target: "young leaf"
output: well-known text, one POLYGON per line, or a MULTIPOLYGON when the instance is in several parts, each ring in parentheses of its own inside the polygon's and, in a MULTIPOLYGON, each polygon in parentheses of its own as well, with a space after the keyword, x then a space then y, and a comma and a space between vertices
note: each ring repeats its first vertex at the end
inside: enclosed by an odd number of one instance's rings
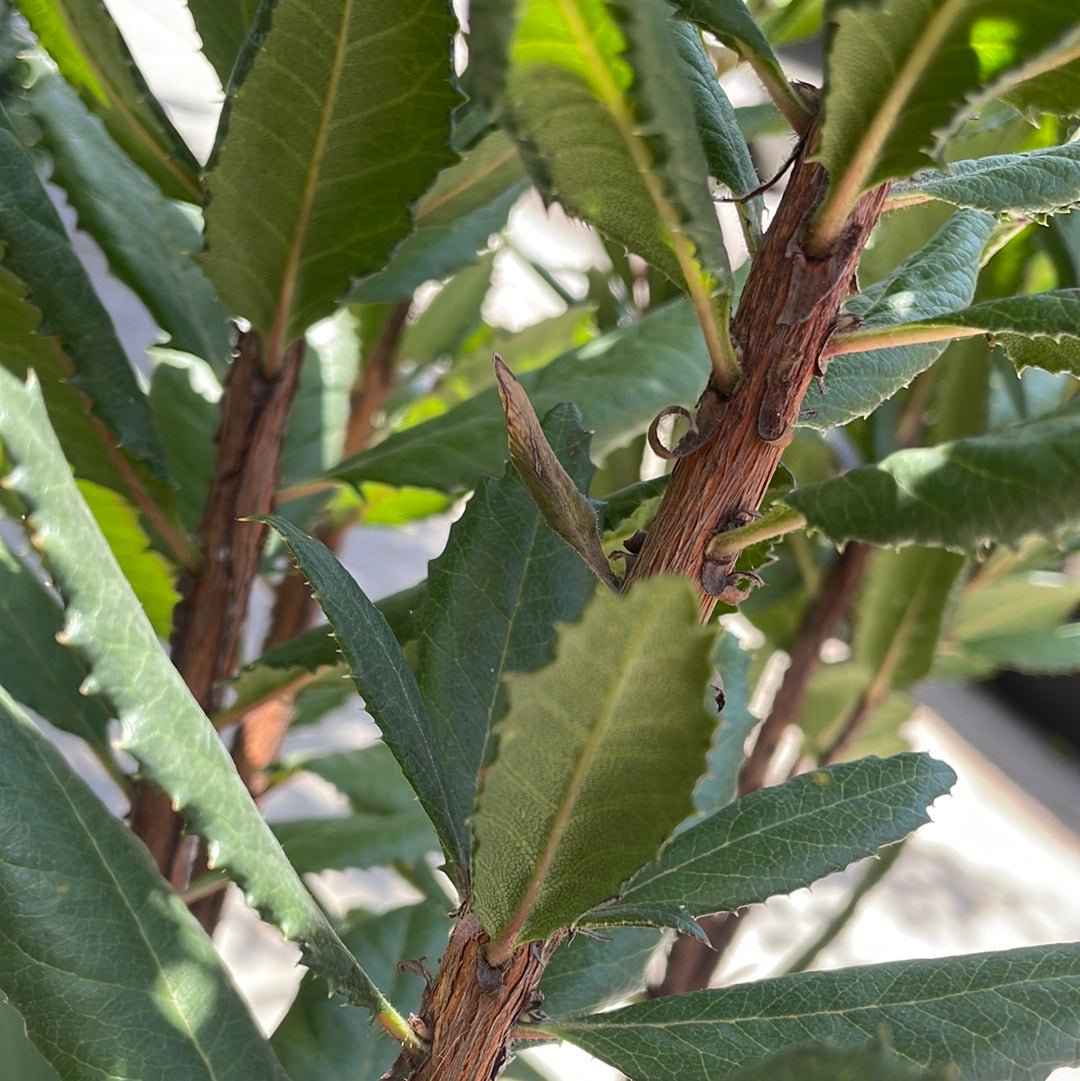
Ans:
MULTIPOLYGON (((543 368, 521 374, 520 382, 541 417, 562 402, 573 401, 581 411, 583 425, 593 432, 592 451, 598 460, 645 430, 658 411, 673 401, 693 401, 698 396, 709 365, 693 309, 683 300, 656 311, 632 326, 619 329, 559 357, 543 368)), ((357 485, 366 480, 380 480, 394 484, 419 484, 451 492, 474 488, 479 475, 498 475, 506 458, 505 423, 495 388, 480 393, 434 419, 392 435, 378 445, 355 456, 330 471, 329 476, 357 485)))
POLYGON ((22 385, 6 371, 0 370, 0 437, 14 466, 6 481, 30 508, 28 524, 65 604, 64 641, 83 657, 91 673, 83 688, 101 694, 120 720, 118 745, 138 759, 143 775, 170 795, 192 831, 206 838, 212 865, 226 867, 263 916, 300 944, 305 963, 351 1000, 370 1009, 401 1039, 416 1039, 337 938, 324 915, 289 864, 235 770, 226 748, 173 667, 79 494, 50 427, 36 384, 22 385))
POLYGON ((101 117, 110 133, 131 159, 160 186, 168 197, 201 204, 203 192, 198 179, 200 166, 147 86, 105 4, 98 0, 20 0, 19 9, 64 76, 79 92, 85 103, 101 117))
POLYGON ((534 410, 519 382, 496 354, 495 365, 498 388, 506 417, 509 449, 511 460, 548 526, 572 548, 601 582, 617 590, 618 584, 601 546, 596 511, 563 467, 547 439, 534 410))
POLYGON ((968 99, 982 89, 1021 76, 1025 62, 1074 38, 1076 12, 1072 0, 1049 0, 1036 8, 1014 7, 1005 12, 991 0, 897 0, 887 5, 840 0, 832 6, 822 110, 820 161, 830 174, 831 186, 817 217, 820 234, 835 237, 859 195, 886 179, 908 176, 933 161, 943 137, 969 108, 968 99))
POLYGON ((917 1067, 956 1067, 956 1081, 1041 1081, 1055 1066, 1071 1066, 1080 1061, 1080 1042, 1074 1021, 1080 1009, 1080 944, 1065 944, 940 959, 901 962, 794 975, 654 1000, 593 1017, 544 1022, 544 1031, 574 1043, 640 1081, 709 1081, 811 1040, 826 1040, 840 1048, 859 1048, 882 1027, 888 1028, 897 1056, 917 1067))
MULTIPOLYGON (((567 4, 546 0, 519 3, 509 46, 509 68, 506 75, 506 123, 521 145, 540 190, 647 260, 687 290, 701 323, 713 365, 733 382, 737 373, 726 328, 732 283, 725 247, 705 181, 707 167, 694 120, 693 105, 662 5, 652 0, 606 6, 595 0, 575 0, 567 4), (614 184, 621 192, 618 201, 606 197, 614 184)), ((503 64, 500 57, 478 62, 503 64)))
POLYGON ((259 0, 187 0, 187 6, 202 44, 204 54, 215 70, 223 87, 229 87, 235 63, 253 26, 254 17, 259 5, 259 0))
POLYGON ((111 271, 137 294, 168 338, 170 347, 204 359, 219 374, 226 369, 230 346, 226 313, 193 255, 202 247, 201 231, 191 216, 164 196, 119 148, 95 116, 89 113, 63 78, 43 74, 29 89, 26 96, 53 161, 52 180, 62 187, 79 216, 79 225, 91 234, 107 256, 111 271))
POLYGON ((570 926, 583 912, 617 892, 620 883, 654 854, 659 843, 691 809, 691 792, 702 767, 711 725, 702 705, 712 635, 698 625, 697 603, 685 580, 660 577, 641 582, 625 597, 601 591, 586 609, 581 621, 561 630, 554 663, 534 673, 507 676, 509 709, 494 731, 498 742, 494 760, 486 771, 474 814, 474 909, 494 942, 489 957, 495 965, 518 943, 543 938, 559 928, 570 926))
POLYGON ((171 1077, 205 1081, 288 1081, 225 972, 210 941, 180 899, 161 878, 141 844, 103 805, 0 687, 0 852, 0 992, 24 1016, 32 1041, 63 1078, 118 1077, 171 1077))
POLYGON ((72 247, 62 223, 35 171, 34 161, 9 128, 6 114, 0 107, 0 235, 4 244, 3 265, 29 288, 34 304, 43 312, 49 331, 56 335, 76 370, 71 382, 91 399, 95 412, 117 436, 121 444, 145 460, 162 478, 168 475, 163 452, 154 430, 146 397, 139 386, 110 319, 72 247))
POLYGON ((800 488, 784 497, 784 502, 806 515, 809 524, 827 535, 838 544, 854 538, 883 546, 917 544, 969 551, 988 541, 1013 545, 1031 533, 1057 534, 1080 521, 1080 412, 1075 407, 995 432, 925 448, 898 451, 874 465, 857 468, 834 479, 800 488))
POLYGON ((213 165, 208 175, 207 250, 202 261, 230 312, 248 319, 264 337, 267 357, 275 358, 315 320, 329 313, 351 277, 379 269, 394 245, 411 229, 410 207, 452 157, 449 147, 450 113, 459 99, 450 82, 449 60, 455 21, 442 0, 424 0, 406 7, 369 0, 280 1, 273 8, 271 26, 239 90, 228 101, 213 165))
POLYGON ((372 715, 432 822, 462 888, 467 887, 468 861, 468 838, 462 806, 469 793, 460 791, 462 782, 443 759, 413 673, 386 620, 362 592, 354 580, 321 542, 312 539, 287 520, 273 516, 263 519, 279 532, 294 555, 298 568, 311 585, 337 639, 368 712, 372 715))
MULTIPOLYGON (((291 1081, 372 1081, 390 1066, 399 1048, 369 1024, 368 1019, 354 1010, 345 1010, 327 997, 318 983, 309 976, 305 978, 291 1007, 270 1041, 291 1081)), ((355 955, 371 959, 371 975, 405 1011, 419 1010, 423 981, 414 971, 397 967, 400 960, 424 958, 433 972, 445 946, 450 925, 445 913, 429 902, 391 910, 379 916, 356 910, 345 918, 341 932, 344 942, 355 955)))
MULTIPOLYGON (((433 737, 451 778, 462 821, 472 813, 477 776, 483 764, 491 726, 506 708, 501 682, 507 671, 530 671, 550 661, 555 650, 556 624, 578 618, 595 582, 580 559, 543 522, 539 511, 517 474, 511 468, 501 480, 483 479, 458 522, 453 526, 444 552, 430 564, 427 594, 421 616, 417 666, 419 684, 430 715, 433 737)), ((593 473, 586 438, 572 407, 557 407, 546 419, 544 431, 569 469, 572 481, 586 488, 593 473)))
POLYGON ((890 202, 895 206, 920 197, 942 200, 956 206, 978 209, 995 214, 1030 216, 1059 213, 1080 204, 1080 144, 1071 143, 1014 154, 1007 154, 949 163, 946 171, 927 170, 919 174, 909 183, 894 186, 890 195, 890 202))
POLYGON ((641 869, 622 889, 617 900, 589 911, 578 922, 585 926, 641 922, 660 925, 682 923, 684 913, 697 916, 732 910, 804 887, 900 839, 930 820, 925 809, 954 785, 956 778, 950 767, 923 754, 908 753, 883 760, 873 758, 814 771, 745 796, 704 821, 681 832, 664 847, 656 861, 641 869))
MULTIPOLYGON (((977 211, 964 211, 951 216, 928 243, 897 266, 887 277, 847 300, 843 311, 859 318, 867 331, 887 329, 919 317, 938 316, 969 304, 974 294, 982 253, 996 223, 993 216, 977 211)), ((868 414, 934 363, 947 346, 947 338, 937 341, 870 350, 837 356, 829 363, 824 394, 814 385, 808 390, 803 404, 807 414, 798 423, 822 432, 868 414)))

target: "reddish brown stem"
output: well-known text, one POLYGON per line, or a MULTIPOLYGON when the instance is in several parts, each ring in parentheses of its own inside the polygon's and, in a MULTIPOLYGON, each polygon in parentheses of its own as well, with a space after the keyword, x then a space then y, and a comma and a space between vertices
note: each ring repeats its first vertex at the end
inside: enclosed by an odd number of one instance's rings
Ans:
MULTIPOLYGON (((241 520, 271 510, 280 453, 290 408, 296 391, 304 346, 301 340, 288 347, 273 377, 264 374, 257 335, 252 332, 241 336, 225 388, 215 470, 198 536, 204 562, 182 582, 182 599, 176 608, 171 645, 173 661, 203 709, 213 710, 218 682, 233 672, 238 642, 265 537, 265 526, 241 520)), ((131 826, 147 845, 165 876, 180 890, 187 886, 191 855, 190 846, 181 844, 181 823, 167 796, 142 780, 133 788, 131 826)))
POLYGON ((536 990, 547 963, 562 936, 517 948, 503 966, 495 968, 488 964, 485 951, 489 940, 478 919, 467 910, 457 919, 433 986, 426 992, 416 1024, 430 1041, 430 1052, 422 1062, 413 1062, 405 1051, 382 1081, 494 1081, 505 1067, 517 1024, 539 1008, 542 999, 536 990))

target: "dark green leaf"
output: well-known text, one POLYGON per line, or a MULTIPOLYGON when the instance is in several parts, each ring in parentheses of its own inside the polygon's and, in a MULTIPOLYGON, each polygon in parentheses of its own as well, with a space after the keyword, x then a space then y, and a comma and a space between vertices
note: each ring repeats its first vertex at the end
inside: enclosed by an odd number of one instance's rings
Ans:
POLYGON ((497 132, 489 134, 458 163, 444 170, 415 208, 415 230, 395 249, 387 267, 353 287, 349 300, 368 302, 408 299, 421 282, 444 277, 477 261, 477 252, 486 247, 492 234, 503 228, 512 205, 528 186, 519 154, 504 134, 497 132))
POLYGON ((909 197, 924 196, 945 201, 959 207, 969 207, 997 214, 1028 215, 1055 214, 1080 204, 1080 145, 1071 143, 1015 154, 997 155, 980 159, 951 162, 943 173, 935 170, 921 173, 910 183, 892 188, 891 198, 902 204, 909 197))
POLYGON ((2 996, 0 996, 0 1044, 4 1049, 6 1069, 20 1081, 60 1081, 59 1076, 35 1048, 26 1033, 25 1024, 22 1018, 11 1006, 4 1004, 2 996))
POLYGON ((78 1081, 104 1077, 168 1077, 177 1081, 287 1081, 271 1050, 227 976, 208 937, 160 875, 140 843, 103 805, 2 690, 0 692, 0 852, 0 990, 25 1018, 32 1041, 63 1078, 78 1081))
MULTIPOLYGON (((578 404, 585 427, 594 432, 591 451, 600 461, 613 449, 645 431, 658 411, 673 401, 694 402, 706 379, 709 363, 693 310, 687 302, 678 302, 653 313, 632 326, 611 333, 559 357, 542 369, 523 373, 519 381, 541 417, 564 400, 578 404)), ((473 488, 481 474, 498 475, 506 458, 505 424, 495 389, 477 395, 445 414, 391 436, 377 446, 343 462, 329 474, 355 485, 365 480, 381 480, 394 484, 417 484, 449 491, 473 488)))
POLYGON ((1042 113, 1065 117, 1074 117, 1080 110, 1080 95, 1077 90, 1080 85, 1080 58, 1056 67, 1052 67, 1029 79, 1025 79, 1009 89, 1002 98, 1034 123, 1042 113))
POLYGON ((138 384, 109 317, 73 249, 61 221, 35 171, 33 160, 6 125, 6 116, 0 108, 0 234, 5 248, 3 265, 28 286, 31 300, 44 314, 43 332, 55 334, 76 368, 71 382, 92 400, 95 413, 115 432, 123 446, 147 460, 160 476, 167 475, 164 454, 157 439, 146 398, 138 384))
POLYGON ((787 77, 758 23, 741 0, 672 0, 679 17, 693 23, 714 35, 720 41, 750 63, 771 92, 785 101, 785 110, 794 115, 801 115, 806 109, 790 89, 787 77))
MULTIPOLYGON (((345 1009, 327 998, 317 981, 306 977, 290 1010, 273 1035, 271 1043, 291 1081, 372 1081, 391 1065, 399 1047, 357 1010, 345 1009)), ((446 944, 450 924, 444 912, 427 903, 393 910, 378 916, 355 911, 346 918, 340 934, 350 950, 368 961, 373 976, 404 1011, 418 1011, 423 983, 414 973, 396 968, 403 959, 424 959, 433 972, 446 944)))
POLYGON ((448 859, 457 871, 462 888, 467 882, 468 836, 462 807, 467 803, 469 792, 460 792, 460 780, 443 759, 413 673, 387 622, 329 550, 280 517, 265 518, 281 535, 293 553, 300 570, 311 585, 337 639, 368 712, 372 715, 435 827, 448 859))
POLYGON ((745 796, 704 821, 683 831, 666 845, 655 862, 643 868, 625 885, 616 901, 593 909, 579 920, 584 926, 638 922, 665 925, 673 918, 681 922, 683 912, 696 916, 732 910, 804 887, 900 839, 929 820, 925 808, 950 789, 956 779, 950 767, 923 754, 909 753, 882 760, 873 758, 814 771, 745 796))
POLYGON ((341 817, 320 817, 274 822, 272 829, 294 868, 301 874, 377 866, 398 861, 412 862, 437 849, 438 842, 422 809, 415 802, 411 811, 388 814, 354 814, 341 817))
POLYGON ((305 758, 287 763, 288 768, 298 767, 318 775, 338 789, 348 799, 353 812, 389 815, 407 812, 417 808, 415 797, 391 752, 384 743, 377 742, 369 747, 351 751, 337 751, 329 755, 305 758))
POLYGON ((729 1071, 748 1068, 777 1053, 810 1040, 827 1040, 841 1048, 859 1048, 887 1025, 897 1056, 916 1067, 958 1066, 957 1081, 1042 1081, 1054 1066, 1075 1065, 1080 1059, 1080 1039, 1075 1022, 1080 1009, 1080 945, 1066 944, 950 958, 893 963, 781 977, 731 987, 659 999, 588 1018, 545 1023, 544 1030, 571 1041, 641 1081, 711 1081, 729 1071))
MULTIPOLYGON (((982 253, 996 223, 990 215, 977 211, 964 211, 953 215, 925 246, 903 261, 888 276, 847 301, 844 311, 861 319, 863 328, 877 330, 928 316, 938 316, 969 304, 974 294, 982 253)), ((807 414, 799 423, 823 431, 869 414, 936 361, 949 342, 944 340, 839 355, 829 363, 824 395, 813 385, 802 402, 807 414)))
POLYGON ((63 610, 36 575, 0 540, 0 684, 16 698, 50 723, 87 741, 99 756, 110 756, 107 729, 109 714, 99 699, 82 695, 79 689, 88 672, 76 657, 55 639, 63 624, 63 610))
MULTIPOLYGON (((440 756, 451 775, 461 817, 471 815, 477 776, 482 765, 491 725, 506 709, 501 680, 507 672, 532 670, 550 661, 555 650, 555 623, 576 620, 592 590, 592 579, 584 565, 559 537, 549 530, 517 474, 511 469, 500 481, 484 478, 450 535, 445 550, 429 567, 429 584, 420 622, 418 678, 440 756)), ((572 410, 561 407, 548 416, 544 428, 575 482, 586 488, 594 470, 588 457, 588 442, 572 410)))
POLYGON ((203 52, 217 73, 223 87, 228 87, 235 63, 253 23, 254 16, 259 6, 259 0, 188 0, 187 5, 203 46, 203 52))
POLYGON ((79 92, 85 103, 101 117, 113 138, 131 159, 171 197, 201 204, 202 191, 198 178, 199 164, 147 86, 105 4, 99 0, 20 0, 19 8, 65 77, 79 92))
POLYGON ((80 476, 118 491, 127 491, 127 482, 109 454, 90 415, 87 400, 66 381, 71 367, 55 338, 37 334, 42 318, 41 312, 26 299, 26 286, 0 264, 0 364, 22 380, 32 370, 40 380, 51 423, 64 449, 65 455, 80 476))
MULTIPOLYGON (((698 32, 689 25, 673 21, 671 28, 676 48, 689 82, 696 120, 710 174, 735 196, 742 196, 758 187, 759 181, 747 143, 739 128, 734 109, 720 86, 716 69, 705 51, 698 32)), ((759 196, 738 205, 739 210, 746 212, 751 235, 757 239, 761 235, 763 199, 759 196)))
POLYGON ((1080 521, 1080 411, 1073 408, 983 435, 924 448, 898 451, 876 465, 857 468, 839 477, 796 490, 783 500, 804 514, 812 525, 838 543, 855 538, 879 545, 921 544, 969 551, 988 541, 1014 545, 1030 533, 1056 534, 1080 521))
POLYGON ((0 369, 0 436, 15 467, 6 480, 30 508, 27 525, 65 603, 64 642, 79 653, 90 669, 84 689, 101 694, 120 721, 118 745, 138 759, 143 776, 168 793, 185 818, 190 831, 206 838, 212 866, 226 867, 260 912, 300 945, 304 962, 342 993, 370 1009, 408 1039, 405 1026, 340 941, 290 865, 237 774, 227 750, 170 661, 79 494, 60 449, 51 432, 39 392, 32 381, 26 388, 7 372, 0 369))
POLYGON ((544 996, 544 1011, 556 1016, 594 1012, 638 994, 644 989, 646 968, 660 941, 660 933, 652 928, 616 927, 605 931, 603 939, 579 934, 556 951, 545 970, 540 986, 544 996))
POLYGON ((29 102, 53 161, 52 180, 62 187, 79 216, 79 225, 90 233, 105 253, 112 272, 137 294, 162 330, 168 333, 171 347, 204 359, 219 374, 226 368, 230 347, 226 313, 193 256, 202 246, 201 231, 191 217, 163 195, 117 146, 96 117, 89 114, 68 85, 56 75, 39 77, 28 92, 29 102))
POLYGON ((554 663, 536 672, 507 676, 508 711, 494 729, 498 742, 494 760, 485 773, 474 816, 474 909, 494 941, 490 954, 494 964, 517 943, 544 938, 616 892, 623 881, 654 854, 659 843, 691 809, 691 791, 702 769, 711 724, 702 704, 712 634, 699 627, 696 601, 685 580, 660 577, 643 581, 625 596, 599 591, 577 623, 561 629, 554 663))
POLYGON ((443 0, 425 0, 406 6, 361 0, 343 6, 335 0, 279 0, 272 11, 272 24, 239 91, 227 101, 214 163, 208 175, 207 248, 203 262, 230 312, 248 319, 264 336, 268 356, 273 358, 313 322, 329 313, 351 277, 376 270, 411 227, 410 207, 452 157, 448 147, 451 111, 459 99, 450 82, 450 43, 456 24, 443 0))
POLYGON ((899 1059, 879 1033, 879 1038, 862 1047, 840 1048, 830 1043, 809 1044, 778 1053, 747 1069, 724 1075, 715 1081, 953 1081, 953 1072, 950 1067, 924 1069, 899 1059))
POLYGON ((1071 0, 1048 0, 1037 7, 1014 6, 1004 10, 995 0, 970 0, 945 5, 937 0, 896 0, 886 6, 839 0, 832 5, 822 110, 820 159, 833 181, 819 214, 827 235, 835 236, 859 194, 892 177, 905 177, 933 161, 943 139, 971 110, 970 100, 978 91, 1001 92, 1007 83, 1023 77, 1025 63, 1037 56, 1053 67, 1052 54, 1074 38, 1077 16, 1071 0))

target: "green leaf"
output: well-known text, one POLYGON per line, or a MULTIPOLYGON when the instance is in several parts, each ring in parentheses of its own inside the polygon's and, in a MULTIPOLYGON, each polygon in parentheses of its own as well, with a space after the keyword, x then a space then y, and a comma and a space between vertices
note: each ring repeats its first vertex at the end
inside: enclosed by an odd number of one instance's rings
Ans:
POLYGON ((696 127, 693 103, 662 5, 654 0, 605 5, 597 0, 532 0, 519 3, 509 48, 510 63, 506 79, 505 122, 520 143, 535 180, 545 197, 559 200, 568 212, 594 224, 599 230, 649 261, 688 292, 703 329, 713 364, 734 379, 734 362, 727 330, 732 280, 723 239, 705 180, 708 169, 696 127), (609 198, 613 187, 619 190, 619 200, 609 198))
POLYGON ((155 365, 150 380, 148 400, 176 487, 175 495, 177 512, 189 532, 195 534, 201 522, 217 456, 216 438, 221 421, 220 401, 224 390, 210 364, 196 357, 158 348, 153 354, 155 365))
POLYGON ((25 1019, 33 1043, 64 1078, 165 1077, 179 1081, 286 1081, 285 1075, 224 970, 208 937, 162 878, 133 834, 117 821, 0 688, 0 852, 0 990, 25 1019))
POLYGON ((1075 117, 1080 111, 1080 96, 1077 91, 1080 80, 1080 59, 1075 59, 1059 66, 1052 66, 1040 74, 1019 82, 1002 95, 1002 99, 1015 108, 1031 121, 1036 122, 1040 113, 1064 117, 1075 117))
MULTIPOLYGON (((577 619, 592 591, 593 580, 587 569, 565 543, 545 526, 539 511, 516 472, 510 469, 501 480, 483 479, 459 520, 453 525, 444 552, 429 565, 428 589, 420 619, 418 678, 438 752, 451 777, 458 815, 464 821, 472 812, 477 776, 484 762, 491 724, 505 711, 505 696, 500 683, 507 672, 532 670, 549 662, 555 652, 555 624, 577 619)), ((558 407, 546 420, 544 429, 576 483, 586 488, 593 473, 586 438, 572 408, 558 407)))
POLYGON ((304 963, 357 1004, 364 1005, 408 1039, 406 1027, 337 938, 323 914, 292 869, 235 770, 227 750, 172 665, 80 495, 49 427, 39 392, 32 381, 25 389, 12 375, 0 369, 0 436, 15 467, 6 480, 30 508, 28 525, 37 538, 39 549, 65 602, 64 641, 81 655, 91 671, 85 689, 102 694, 120 721, 119 745, 140 761, 142 775, 168 793, 185 818, 190 831, 206 838, 212 866, 226 867, 260 912, 300 945, 304 963))
MULTIPOLYGON (((694 792, 694 804, 698 815, 710 814, 728 805, 735 799, 738 788, 738 774, 745 757, 744 745, 747 738, 760 719, 750 712, 751 687, 749 677, 752 655, 744 650, 738 638, 728 630, 717 639, 711 663, 722 684, 723 706, 719 713, 706 761, 707 771, 699 780, 694 792)), ((706 697, 713 700, 715 709, 716 691, 711 688, 706 697)))
POLYGON ((909 198, 923 196, 944 201, 959 207, 974 208, 996 214, 1031 216, 1060 213, 1080 204, 1080 144, 1071 143, 1014 154, 1007 154, 950 163, 945 171, 929 170, 920 173, 908 184, 894 186, 889 196, 901 205, 909 198))
POLYGON ((544 1031, 567 1039, 640 1081, 708 1081, 810 1040, 828 1040, 839 1048, 859 1048, 886 1025, 899 1058, 921 1068, 957 1065, 959 1081, 1040 1081, 1056 1066, 1075 1065, 1080 1059, 1076 1020, 1080 1007, 1080 945, 1066 944, 949 958, 894 963, 794 975, 650 1001, 593 1017, 544 1023, 544 1031))
POLYGON ((784 497, 784 502, 806 515, 809 524, 839 544, 853 538, 884 546, 917 544, 969 551, 989 541, 1013 545, 1034 532, 1055 535, 1080 522, 1080 410, 1069 409, 983 435, 923 448, 898 451, 873 466, 860 467, 831 480, 798 489, 784 497))
POLYGON ((174 585, 175 571, 158 552, 152 549, 135 510, 115 493, 86 481, 79 482, 79 489, 117 562, 143 608, 156 634, 165 640, 171 632, 173 609, 181 597, 174 585))
POLYGON ((169 197, 201 204, 203 196, 198 177, 200 166, 147 86, 103 0, 20 0, 19 8, 65 78, 77 90, 85 103, 102 118, 110 133, 127 155, 162 188, 169 197))
POLYGON ((888 4, 839 0, 831 5, 822 111, 820 160, 833 180, 817 218, 826 236, 835 236, 859 194, 890 178, 908 176, 933 161, 948 134, 970 110, 969 100, 980 91, 1000 92, 1008 81, 1023 77, 1024 63, 1075 39, 1076 13, 1071 0, 1048 0, 1037 7, 1003 7, 994 0, 896 0, 888 4))
POLYGON ((50 723, 87 741, 101 758, 111 756, 107 728, 110 716, 99 699, 81 694, 79 690, 87 673, 80 660, 55 639, 63 624, 63 613, 56 599, 0 537, 0 682, 14 697, 50 723))
POLYGON ((544 993, 544 1011, 556 1016, 594 1012, 638 994, 644 989, 646 968, 660 941, 660 933, 653 928, 617 927, 607 930, 603 938, 578 934, 568 943, 559 947, 547 965, 539 988, 544 993))
MULTIPOLYGON (((306 976, 293 1004, 270 1041, 291 1081, 368 1081, 380 1076, 392 1063, 399 1048, 369 1024, 367 1018, 355 1010, 345 1010, 327 998, 315 979, 306 976)), ((395 909, 378 916, 356 910, 347 916, 340 932, 349 950, 369 960, 371 974, 404 1011, 419 1011, 423 982, 412 972, 398 970, 398 961, 424 958, 434 972, 448 937, 449 921, 437 906, 426 903, 395 909)))
POLYGON ((6 115, 0 107, 0 233, 5 247, 3 265, 28 287, 32 301, 42 312, 46 321, 41 330, 55 335, 76 368, 71 383, 91 399, 95 412, 118 437, 122 445, 147 461, 159 476, 167 476, 164 455, 157 438, 145 396, 139 386, 110 319, 72 247, 62 223, 36 173, 33 160, 9 128, 6 115))
POLYGON ((64 449, 64 453, 79 475, 114 490, 127 491, 127 482, 110 456, 90 415, 88 401, 66 381, 71 364, 60 350, 57 339, 35 333, 42 322, 42 313, 27 300, 25 285, 0 264, 0 365, 22 380, 32 370, 39 379, 51 423, 64 449))
POLYGON ((503 228, 512 205, 529 186, 516 148, 502 132, 492 132, 466 153, 461 161, 443 170, 431 188, 415 206, 415 227, 394 252, 385 268, 353 287, 349 297, 350 301, 379 302, 410 298, 417 287, 425 281, 442 278, 478 261, 478 251, 486 247, 491 236, 503 228))
POLYGON ((13 1077, 17 1077, 21 1081, 60 1081, 59 1076, 35 1048, 26 1033, 25 1025, 21 1016, 10 1006, 5 1004, 0 995, 0 1044, 5 1050, 5 1065, 13 1077))
POLYGON ((203 52, 217 73, 223 87, 228 87, 234 66, 253 24, 255 14, 259 7, 259 0, 188 0, 187 4, 197 32, 202 41, 203 52))
MULTIPOLYGON (((918 338, 925 327, 934 333, 946 335, 985 332, 990 335, 992 343, 1000 345, 1019 372, 1029 366, 1057 373, 1080 374, 1080 289, 1059 289, 1030 295, 988 299, 963 310, 906 323, 895 328, 893 334, 918 338)), ((860 329, 851 336, 856 339, 866 332, 860 329)))
POLYGON ((929 820, 925 809, 954 785, 956 778, 950 767, 923 754, 908 753, 882 760, 873 758, 814 771, 745 796, 708 819, 683 831, 665 845, 656 861, 643 868, 623 887, 617 900, 586 913, 579 921, 586 926, 627 923, 669 925, 672 919, 681 923, 685 912, 693 916, 732 911, 808 885, 899 840, 929 820))
POLYGON ((341 817, 318 817, 274 822, 271 828, 298 874, 369 867, 403 861, 412 862, 437 849, 438 842, 425 813, 415 803, 410 811, 388 814, 354 814, 341 817))
MULTIPOLYGON (((705 50, 698 32, 686 24, 672 23, 670 27, 675 45, 689 83, 696 120, 710 174, 738 197, 758 188, 759 180, 747 143, 738 126, 735 111, 719 83, 716 69, 705 50)), ((737 204, 737 209, 746 213, 752 237, 761 238, 763 198, 758 196, 745 203, 737 204)))
POLYGON ((474 818, 474 909, 493 940, 490 957, 495 964, 517 943, 543 938, 559 928, 570 926, 582 913, 618 891, 620 883, 653 856, 659 843, 691 809, 691 790, 701 771, 711 725, 702 705, 712 634, 699 626, 696 601, 685 580, 660 577, 641 582, 626 596, 599 592, 578 622, 560 630, 555 662, 537 672, 507 676, 508 712, 494 729, 498 742, 494 760, 486 771, 474 818))
POLYGON ((1072 622, 1056 628, 1030 630, 970 639, 962 643, 962 655, 967 664, 974 665, 979 675, 1003 668, 1039 675, 1057 675, 1080 671, 1080 623, 1072 622))
MULTIPOLYGON (((988 213, 963 211, 951 216, 928 243, 898 265, 889 275, 848 300, 843 311, 862 320, 861 327, 872 332, 928 316, 938 316, 969 304, 974 294, 982 254, 996 223, 988 213)), ((945 340, 841 354, 829 362, 824 395, 814 385, 805 396, 803 405, 808 414, 798 422, 821 432, 867 415, 935 362, 949 343, 945 340)))
POLYGON ((805 107, 791 89, 787 77, 761 28, 742 0, 672 0, 678 16, 712 34, 723 44, 748 61, 769 90, 783 105, 788 114, 796 117, 805 115, 805 107))
POLYGON ((860 1047, 840 1048, 830 1043, 807 1044, 770 1056, 754 1066, 725 1075, 716 1081, 953 1081, 953 1073, 949 1067, 925 1070, 899 1059, 879 1032, 878 1038, 860 1047))
POLYGON ((169 200, 132 163, 103 128, 100 120, 88 113, 71 88, 55 74, 39 77, 26 94, 53 162, 52 180, 63 188, 79 217, 79 225, 91 234, 106 255, 111 271, 137 294, 168 338, 172 348, 203 358, 219 373, 226 368, 230 347, 226 313, 192 255, 202 247, 201 228, 191 215, 169 200))
MULTIPOLYGON (((672 401, 695 401, 708 372, 708 358, 692 308, 684 301, 662 308, 629 327, 611 333, 562 355, 542 369, 521 373, 520 382, 541 417, 561 402, 571 401, 579 406, 584 426, 593 432, 592 451, 598 460, 645 431, 657 412, 672 401)), ((394 484, 417 484, 452 492, 474 487, 479 475, 498 475, 506 458, 505 423, 495 388, 480 393, 441 416, 392 435, 377 446, 346 460, 328 475, 355 485, 365 480, 380 480, 394 484)))
POLYGON ((358 813, 393 814, 405 812, 416 808, 416 800, 410 787, 388 747, 383 742, 377 742, 368 747, 351 751, 337 751, 329 755, 303 758, 287 762, 287 768, 301 768, 322 777, 346 796, 353 811, 358 813))
POLYGON ((965 563, 963 556, 947 551, 912 546, 901 550, 875 552, 864 576, 855 611, 856 629, 852 644, 853 659, 873 675, 873 693, 879 700, 888 689, 908 686, 927 674, 932 667, 944 619, 953 602, 953 587, 965 563))
POLYGON ((351 278, 381 268, 394 245, 411 229, 410 207, 449 161, 450 112, 460 99, 450 82, 450 44, 456 23, 443 0, 423 0, 405 7, 368 0, 279 1, 273 9, 271 25, 240 88, 228 101, 213 165, 208 175, 207 250, 202 261, 230 312, 244 317, 265 336, 267 355, 274 358, 315 320, 329 313, 351 278))
POLYGON ((413 673, 386 620, 327 548, 281 517, 261 518, 280 533, 295 557, 298 568, 312 586, 316 598, 327 617, 367 709, 376 722, 429 817, 463 888, 467 882, 468 837, 462 807, 467 795, 459 790, 457 778, 443 759, 413 673))

